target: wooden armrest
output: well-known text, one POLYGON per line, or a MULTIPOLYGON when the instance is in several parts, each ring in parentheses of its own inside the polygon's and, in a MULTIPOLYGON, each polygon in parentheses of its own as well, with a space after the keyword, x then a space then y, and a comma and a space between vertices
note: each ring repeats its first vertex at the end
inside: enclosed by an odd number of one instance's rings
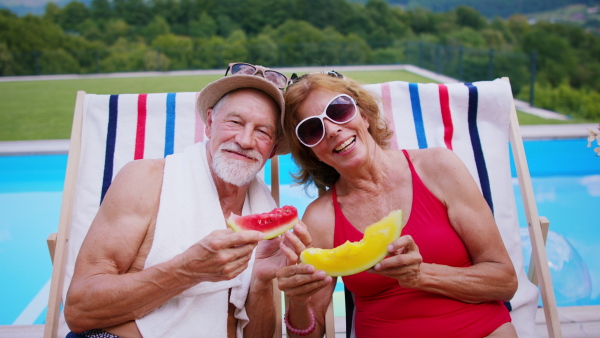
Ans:
MULTIPOLYGON (((535 272, 535 267, 533 254, 532 253, 530 260, 529 266, 528 277, 531 282, 537 286, 538 286, 538 281, 537 276, 535 272)), ((546 244, 547 236, 549 228, 549 221, 546 217, 542 216, 539 217, 540 224, 539 224, 542 231, 544 244, 546 244)))
POLYGON ((51 260, 52 264, 54 262, 54 258, 56 245, 57 241, 57 233, 51 233, 47 238, 47 244, 51 260))
POLYGON ((273 295, 275 306, 276 315, 275 317, 276 323, 275 327, 274 338, 281 338, 283 334, 282 313, 282 293, 278 287, 277 279, 275 278, 273 281, 273 295))
POLYGON ((335 336, 335 325, 334 316, 333 301, 333 297, 332 297, 327 309, 325 319, 325 325, 326 323, 325 332, 325 337, 328 338, 334 338, 335 336))

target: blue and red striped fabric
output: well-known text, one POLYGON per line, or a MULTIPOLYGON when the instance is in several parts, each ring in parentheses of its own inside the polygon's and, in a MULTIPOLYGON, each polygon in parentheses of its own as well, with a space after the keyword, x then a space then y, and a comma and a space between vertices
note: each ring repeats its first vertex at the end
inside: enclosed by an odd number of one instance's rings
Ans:
MULTIPOLYGON (((470 169, 480 186, 483 195, 491 209, 494 210, 488 171, 480 137, 480 129, 478 125, 479 101, 478 87, 472 83, 456 84, 424 84, 397 82, 392 82, 368 86, 382 97, 381 109, 397 136, 391 140, 391 148, 396 149, 400 146, 404 148, 423 148, 443 146, 453 151, 457 131, 455 127, 456 119, 459 126, 465 126, 465 130, 460 130, 459 139, 467 135, 471 159, 464 162, 475 164, 470 169)), ((459 153, 460 157, 467 154, 459 153)))
POLYGON ((84 132, 84 140, 93 136, 95 140, 85 144, 91 144, 103 137, 103 158, 100 199, 101 202, 116 174, 124 164, 131 160, 164 157, 182 149, 186 146, 203 140, 204 125, 195 111, 195 101, 198 93, 159 93, 155 94, 88 95, 86 97, 86 118, 97 122, 96 131, 88 134, 84 132))
POLYGON ((394 132, 390 145, 391 149, 419 149, 431 147, 445 147, 455 152, 463 162, 480 188, 482 194, 493 213, 505 245, 511 257, 519 279, 519 288, 515 296, 511 301, 513 322, 523 321, 518 326, 519 333, 523 326, 528 328, 537 305, 537 295, 535 286, 529 282, 523 268, 523 258, 512 178, 510 172, 509 147, 509 133, 510 115, 513 102, 512 93, 508 82, 499 80, 468 83, 456 83, 436 84, 410 83, 398 81, 365 86, 382 99, 380 109, 394 132))
MULTIPOLYGON (((170 154, 182 151, 187 146, 204 140, 204 125, 196 111, 197 92, 181 92, 173 93, 131 94, 109 95, 86 94, 83 101, 81 148, 75 193, 66 267, 65 272, 65 289, 69 284, 73 273, 75 260, 82 242, 114 177, 125 164, 133 160, 145 158, 163 158, 170 154)), ((63 294, 63 303, 66 295, 66 288, 63 294)))

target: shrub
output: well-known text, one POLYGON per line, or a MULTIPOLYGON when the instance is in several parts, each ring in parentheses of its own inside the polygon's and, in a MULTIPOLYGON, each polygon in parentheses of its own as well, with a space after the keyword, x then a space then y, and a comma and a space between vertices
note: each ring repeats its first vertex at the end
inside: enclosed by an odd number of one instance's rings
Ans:
POLYGON ((58 50, 42 52, 39 59, 40 73, 43 74, 74 74, 79 73, 80 68, 78 62, 72 55, 61 49, 58 50))
MULTIPOLYGON (((600 102, 600 93, 586 88, 580 89, 574 89, 564 80, 558 87, 554 88, 548 85, 540 84, 536 83, 535 88, 535 100, 534 105, 541 108, 550 109, 568 115, 592 121, 600 119, 600 105, 597 104, 600 102)), ((529 97, 528 89, 522 92, 520 97, 529 97)))

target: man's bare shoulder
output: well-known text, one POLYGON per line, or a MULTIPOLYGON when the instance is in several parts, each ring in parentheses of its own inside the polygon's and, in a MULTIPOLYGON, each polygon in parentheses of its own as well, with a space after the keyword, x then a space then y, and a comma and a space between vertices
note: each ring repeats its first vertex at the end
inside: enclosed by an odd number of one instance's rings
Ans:
POLYGON ((158 176, 162 177, 164 171, 165 161, 164 157, 159 159, 144 159, 132 161, 127 163, 119 172, 115 178, 116 181, 120 176, 126 176, 128 179, 130 176, 141 177, 150 177, 154 178, 158 176))
POLYGON ((144 159, 129 162, 121 169, 115 177, 105 197, 104 202, 115 203, 122 206, 126 205, 130 207, 134 205, 137 205, 143 208, 148 207, 154 208, 158 202, 159 197, 162 185, 165 161, 164 159, 144 159))

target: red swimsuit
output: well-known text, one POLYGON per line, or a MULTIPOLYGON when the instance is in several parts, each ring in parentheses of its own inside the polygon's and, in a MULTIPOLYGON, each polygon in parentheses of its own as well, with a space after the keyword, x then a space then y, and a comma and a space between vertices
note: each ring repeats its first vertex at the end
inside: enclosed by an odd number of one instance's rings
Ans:
MULTIPOLYGON (((354 294, 355 308, 354 326, 357 337, 485 337, 511 319, 507 309, 500 301, 471 304, 438 294, 400 287, 395 279, 363 272, 355 275, 343 277, 344 284, 354 294)), ((424 262, 440 264, 456 267, 471 267, 472 262, 465 246, 449 222, 445 205, 427 189, 414 169, 406 151, 403 150, 411 171, 413 187, 413 198, 410 217, 403 230, 401 235, 411 235, 418 246, 424 262)), ((335 186, 332 190, 335 216, 334 246, 338 246, 349 240, 353 242, 362 240, 363 236, 345 217, 337 201, 335 186)))

